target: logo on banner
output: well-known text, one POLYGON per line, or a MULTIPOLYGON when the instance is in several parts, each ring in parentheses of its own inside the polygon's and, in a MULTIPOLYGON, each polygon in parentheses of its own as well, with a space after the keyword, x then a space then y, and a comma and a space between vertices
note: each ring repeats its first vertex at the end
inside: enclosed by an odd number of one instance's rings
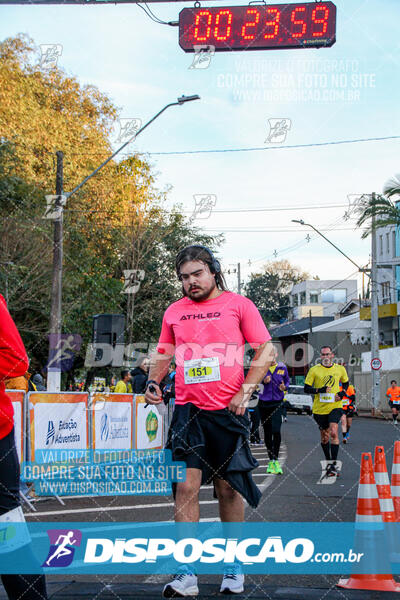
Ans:
POLYGON ((102 416, 101 421, 101 432, 100 436, 102 441, 107 441, 109 436, 109 429, 108 416, 105 412, 102 416))
POLYGON ((55 431, 54 422, 51 420, 48 421, 48 426, 46 438, 46 446, 51 444, 54 443, 55 435, 55 431))
POLYGON ((47 533, 49 537, 50 545, 48 555, 42 566, 45 567, 67 567, 72 563, 76 547, 80 546, 82 538, 82 531, 75 529, 55 529, 53 530, 48 530, 47 533))
POLYGON ((100 439, 105 442, 110 439, 111 440, 122 439, 129 438, 130 433, 127 424, 129 419, 125 416, 119 416, 111 417, 106 413, 104 413, 101 418, 100 427, 100 439))
POLYGON ((150 442, 154 441, 156 439, 158 428, 158 420, 156 414, 151 410, 146 419, 146 423, 145 427, 146 429, 146 433, 148 437, 150 442))

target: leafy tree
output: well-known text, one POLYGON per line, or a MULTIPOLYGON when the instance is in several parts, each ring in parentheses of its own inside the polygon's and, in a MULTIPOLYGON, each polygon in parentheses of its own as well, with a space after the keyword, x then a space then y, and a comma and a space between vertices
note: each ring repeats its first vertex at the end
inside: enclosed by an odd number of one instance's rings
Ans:
POLYGON ((362 196, 359 200, 356 207, 356 212, 360 215, 357 224, 358 227, 367 226, 362 234, 362 238, 368 237, 374 229, 385 226, 390 225, 400 226, 400 207, 399 203, 400 193, 400 176, 396 176, 389 180, 387 187, 385 185, 384 195, 377 194, 362 196), (372 222, 372 216, 375 216, 375 223, 372 222), (397 197, 397 201, 392 199, 397 197))
POLYGON ((261 273, 252 273, 249 281, 245 287, 246 296, 254 302, 266 323, 281 321, 287 318, 289 307, 289 292, 294 284, 310 278, 310 275, 306 272, 301 271, 298 267, 294 266, 287 260, 273 261, 265 264, 261 273))
MULTIPOLYGON (((20 35, 0 43, 0 231, 2 242, 0 249, 0 288, 3 294, 7 288, 10 309, 22 334, 35 369, 47 361, 47 339, 51 299, 53 222, 43 218, 46 204, 44 195, 55 193, 55 150, 64 151, 64 190, 70 191, 112 153, 111 135, 119 113, 109 99, 93 86, 81 86, 78 81, 58 68, 47 70, 40 66, 38 49, 30 38, 20 35)), ((165 209, 168 190, 159 190, 150 163, 142 156, 134 155, 118 163, 112 161, 66 202, 64 216, 63 333, 80 333, 84 341, 81 360, 91 336, 92 316, 98 313, 124 313, 127 321, 127 341, 155 340, 166 305, 177 299, 181 292, 174 273, 174 256, 178 249, 187 243, 203 243, 215 249, 223 238, 203 235, 183 217, 179 208, 165 209), (123 270, 142 269, 146 275, 139 290, 134 296, 123 294, 123 270)))

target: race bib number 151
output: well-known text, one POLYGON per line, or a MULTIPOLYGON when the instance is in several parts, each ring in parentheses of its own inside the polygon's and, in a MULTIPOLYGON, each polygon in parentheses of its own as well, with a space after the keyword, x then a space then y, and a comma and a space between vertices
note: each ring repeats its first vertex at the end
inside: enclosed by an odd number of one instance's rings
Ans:
POLYGON ((204 358, 184 361, 184 376, 185 384, 204 383, 214 381, 219 381, 221 378, 218 357, 213 357, 209 358, 204 358))

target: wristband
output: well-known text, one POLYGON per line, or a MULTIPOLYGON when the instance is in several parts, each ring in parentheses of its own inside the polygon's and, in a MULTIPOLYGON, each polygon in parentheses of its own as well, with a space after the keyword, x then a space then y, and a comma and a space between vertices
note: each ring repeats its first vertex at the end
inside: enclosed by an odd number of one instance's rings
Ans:
POLYGON ((157 381, 153 380, 148 380, 146 383, 146 391, 147 389, 148 388, 150 384, 156 384, 159 388, 159 383, 157 381))

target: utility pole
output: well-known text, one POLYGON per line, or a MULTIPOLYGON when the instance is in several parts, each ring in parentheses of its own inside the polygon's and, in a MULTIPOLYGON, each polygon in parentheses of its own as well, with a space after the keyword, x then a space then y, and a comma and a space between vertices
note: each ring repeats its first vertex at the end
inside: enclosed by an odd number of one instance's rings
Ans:
MULTIPOLYGON (((377 265, 377 238, 375 226, 376 217, 373 213, 372 220, 371 249, 371 360, 379 357, 379 331, 378 298, 378 285, 377 276, 378 272, 377 265)), ((380 400, 380 369, 372 369, 372 416, 375 416, 380 400)), ((372 195, 372 200, 376 199, 374 192, 372 195)))
MULTIPOLYGON (((63 188, 63 152, 57 150, 56 191, 57 197, 55 203, 55 209, 60 211, 59 217, 54 220, 53 245, 52 291, 50 321, 50 333, 61 335, 62 295, 63 250, 63 204, 62 200, 63 188)), ((56 362, 55 364, 47 374, 47 391, 59 392, 61 388, 61 365, 56 362)))
POLYGON ((238 290, 238 294, 241 294, 241 266, 239 261, 237 264, 237 277, 238 285, 237 283, 238 290))

